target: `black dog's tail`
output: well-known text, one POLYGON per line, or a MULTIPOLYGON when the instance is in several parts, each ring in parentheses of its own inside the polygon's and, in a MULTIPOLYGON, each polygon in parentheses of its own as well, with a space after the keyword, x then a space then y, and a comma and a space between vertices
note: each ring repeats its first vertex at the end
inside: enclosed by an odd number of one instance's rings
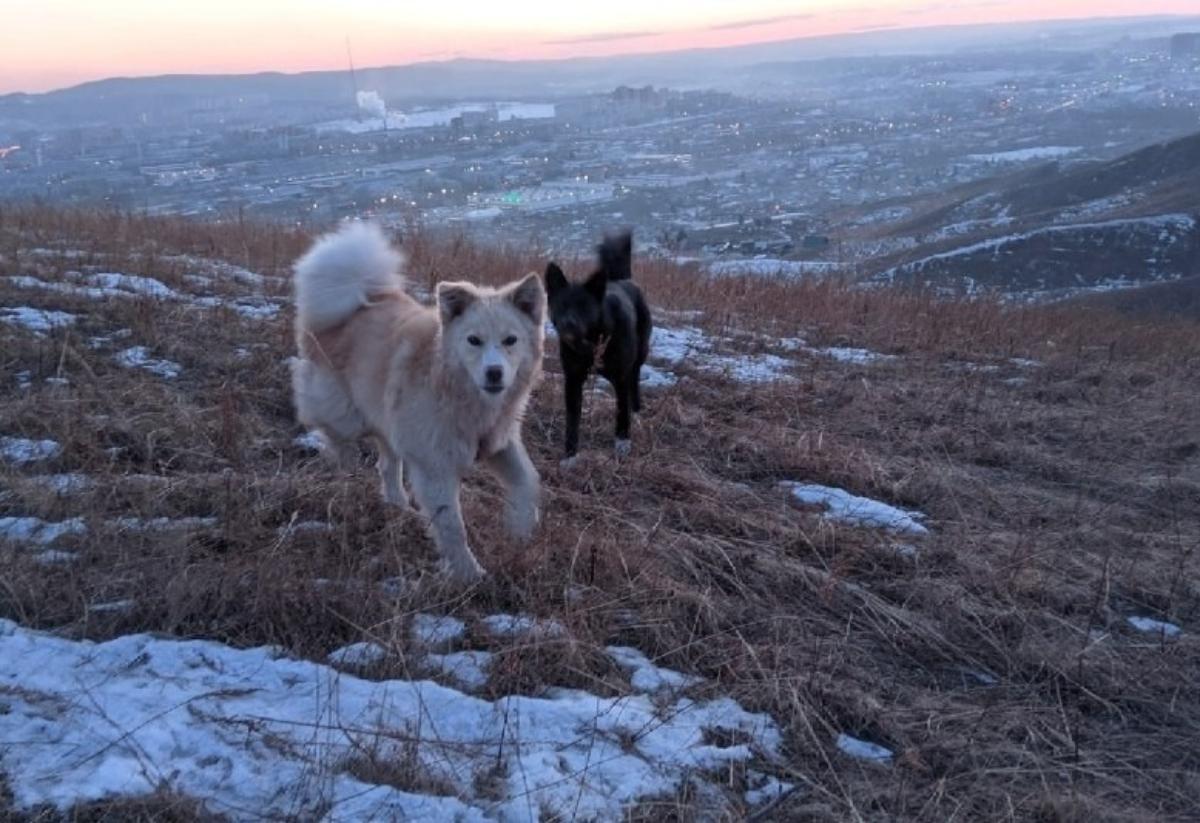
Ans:
POLYGON ((604 271, 609 281, 632 280, 631 262, 632 250, 632 233, 627 231, 618 235, 606 236, 604 240, 597 248, 599 259, 600 269, 604 271))

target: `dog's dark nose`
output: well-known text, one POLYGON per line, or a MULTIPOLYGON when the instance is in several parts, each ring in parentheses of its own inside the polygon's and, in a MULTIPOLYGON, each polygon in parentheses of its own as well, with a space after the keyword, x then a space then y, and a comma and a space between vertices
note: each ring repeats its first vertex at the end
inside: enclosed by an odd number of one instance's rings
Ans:
POLYGON ((488 384, 499 384, 502 382, 503 374, 503 369, 498 366, 489 366, 485 372, 485 377, 488 384))

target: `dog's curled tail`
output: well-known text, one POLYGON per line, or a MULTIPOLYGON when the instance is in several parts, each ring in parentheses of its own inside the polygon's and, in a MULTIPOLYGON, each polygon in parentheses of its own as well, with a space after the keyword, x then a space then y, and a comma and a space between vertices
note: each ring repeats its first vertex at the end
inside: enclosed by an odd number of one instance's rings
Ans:
POLYGON ((404 254, 392 247, 379 225, 354 220, 345 224, 336 231, 321 237, 295 265, 295 286, 298 324, 307 332, 318 332, 332 328, 344 321, 360 308, 370 303, 373 297, 402 290, 404 286, 403 266, 405 261, 404 254))
POLYGON ((603 241, 597 248, 600 266, 609 281, 632 280, 631 262, 632 250, 632 232, 626 231, 619 234, 606 236, 603 241))

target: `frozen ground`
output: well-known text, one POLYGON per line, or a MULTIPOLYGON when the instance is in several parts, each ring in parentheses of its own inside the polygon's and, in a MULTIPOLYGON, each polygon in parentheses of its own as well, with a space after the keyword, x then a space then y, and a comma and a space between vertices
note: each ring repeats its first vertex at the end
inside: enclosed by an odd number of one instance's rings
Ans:
MULTIPOLYGON (((767 765, 779 754, 780 734, 770 717, 747 711, 730 699, 694 700, 671 690, 652 697, 648 691, 684 685, 695 680, 657 667, 633 649, 617 650, 619 663, 636 671, 631 695, 606 698, 582 691, 554 689, 539 697, 513 696, 488 701, 429 681, 366 681, 319 664, 287 658, 271 648, 236 649, 213 642, 170 640, 134 634, 102 643, 70 640, 0 620, 0 740, 0 763, 18 810, 48 803, 63 810, 82 800, 143 794, 166 788, 204 800, 211 810, 242 820, 299 816, 331 820, 408 819, 534 821, 552 813, 570 819, 619 819, 627 803, 676 791, 689 780, 699 792, 716 792, 703 775, 742 766, 767 765), (351 766, 363 754, 404 761, 441 792, 408 791, 354 777, 351 766)), ((757 771, 746 802, 764 802, 791 787, 757 771)))
POLYGON ((919 512, 905 510, 868 498, 855 495, 841 489, 820 485, 789 482, 781 485, 799 502, 823 507, 824 516, 828 519, 860 526, 881 528, 899 533, 921 536, 928 533, 928 529, 919 522, 926 516, 919 512))

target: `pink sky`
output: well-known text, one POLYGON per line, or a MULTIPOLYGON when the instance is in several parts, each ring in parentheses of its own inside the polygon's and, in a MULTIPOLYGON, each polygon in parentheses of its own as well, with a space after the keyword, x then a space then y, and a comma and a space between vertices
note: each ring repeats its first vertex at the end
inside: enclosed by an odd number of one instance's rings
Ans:
POLYGON ((407 2, 400 0, 208 0, 204 2, 167 2, 163 0, 6 0, 0 7, 0 91, 40 91, 109 76, 340 69, 346 66, 345 41, 348 36, 359 67, 465 57, 516 59, 602 55, 748 43, 868 29, 1060 18, 1163 14, 1200 14, 1198 0, 778 0, 658 0, 614 0, 574 4, 569 0, 508 0, 504 2, 407 2))

